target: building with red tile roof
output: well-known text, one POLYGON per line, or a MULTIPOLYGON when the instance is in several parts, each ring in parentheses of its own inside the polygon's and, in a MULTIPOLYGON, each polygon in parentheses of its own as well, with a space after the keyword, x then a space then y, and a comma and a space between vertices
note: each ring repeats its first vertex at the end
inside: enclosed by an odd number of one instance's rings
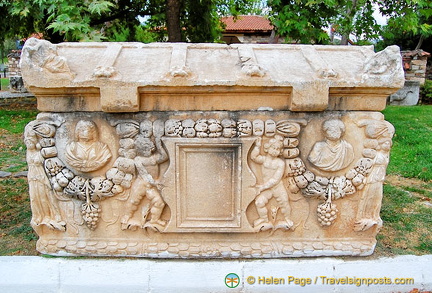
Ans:
POLYGON ((273 26, 268 19, 261 16, 253 15, 241 15, 236 18, 232 16, 224 17, 222 18, 222 22, 226 25, 225 30, 227 33, 232 32, 265 32, 267 33, 273 31, 273 26))
POLYGON ((274 28, 270 21, 263 16, 253 15, 242 15, 235 17, 232 16, 224 17, 221 20, 225 26, 223 33, 223 38, 222 40, 228 44, 235 43, 277 43, 278 39, 274 35, 274 28))

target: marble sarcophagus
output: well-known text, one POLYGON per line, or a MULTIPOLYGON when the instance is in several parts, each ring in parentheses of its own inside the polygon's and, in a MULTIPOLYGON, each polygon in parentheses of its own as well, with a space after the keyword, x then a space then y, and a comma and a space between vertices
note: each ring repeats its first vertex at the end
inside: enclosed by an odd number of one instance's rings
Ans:
POLYGON ((41 113, 25 127, 29 188, 33 215, 31 224, 39 236, 36 249, 45 254, 155 257, 160 258, 258 258, 371 254, 375 246, 375 237, 382 225, 379 214, 384 180, 394 128, 379 111, 385 108, 387 96, 397 91, 405 83, 399 49, 393 46, 375 54, 372 47, 289 45, 258 45, 102 43, 64 43, 55 45, 43 40, 29 39, 24 46, 21 61, 22 74, 28 89, 36 95, 41 113))

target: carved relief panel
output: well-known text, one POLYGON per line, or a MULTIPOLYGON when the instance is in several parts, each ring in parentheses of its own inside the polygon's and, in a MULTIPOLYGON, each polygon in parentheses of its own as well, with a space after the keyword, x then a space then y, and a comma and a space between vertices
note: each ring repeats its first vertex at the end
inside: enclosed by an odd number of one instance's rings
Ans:
POLYGON ((375 244, 375 236, 382 224, 379 214, 382 195, 382 187, 394 129, 379 113, 355 112, 344 114, 330 112, 318 117, 308 114, 295 114, 287 112, 210 112, 168 113, 154 112, 133 114, 116 114, 84 113, 42 114, 27 126, 25 132, 31 201, 33 214, 32 225, 39 235, 38 250, 48 254, 127 255, 158 257, 262 257, 313 255, 363 255, 371 253, 375 244))

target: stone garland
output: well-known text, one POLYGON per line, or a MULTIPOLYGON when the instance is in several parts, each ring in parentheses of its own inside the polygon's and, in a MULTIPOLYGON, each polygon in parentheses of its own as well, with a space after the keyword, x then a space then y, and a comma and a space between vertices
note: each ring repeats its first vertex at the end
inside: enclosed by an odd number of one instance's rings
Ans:
MULTIPOLYGON (((171 119, 164 122, 158 121, 164 125, 164 132, 159 134, 169 137, 227 138, 252 136, 261 136, 272 137, 276 135, 283 137, 283 150, 282 155, 286 163, 285 176, 289 183, 290 192, 296 193, 300 191, 307 198, 319 198, 325 201, 317 205, 317 215, 320 225, 324 227, 330 226, 336 220, 338 211, 333 201, 343 198, 363 189, 367 178, 373 166, 378 144, 376 139, 367 139, 364 144, 363 157, 343 176, 325 177, 316 175, 312 172, 306 169, 305 164, 299 156, 300 152, 298 148, 299 142, 297 137, 301 130, 300 124, 306 125, 306 121, 284 120, 277 122, 270 120, 257 120, 251 121, 242 119, 237 121, 230 119, 200 119, 196 121, 189 119, 182 120, 171 119)), ((120 138, 118 156, 113 167, 108 170, 105 175, 89 178, 74 174, 57 156, 58 152, 56 146, 55 138, 56 130, 59 125, 49 121, 45 123, 41 120, 33 126, 33 130, 39 139, 38 147, 44 160, 44 166, 49 179, 54 190, 68 197, 82 201, 81 210, 83 219, 90 231, 96 229, 102 211, 98 202, 116 195, 131 187, 135 175, 134 158, 137 154, 136 140, 150 139, 152 135, 152 122, 147 120, 140 123, 132 120, 111 122, 120 138)))
POLYGON ((344 176, 338 176, 329 178, 316 175, 312 172, 307 170, 303 161, 299 157, 286 163, 290 170, 287 174, 290 185, 291 192, 297 193, 299 190, 307 198, 315 197, 325 200, 321 203, 317 206, 317 215, 319 223, 323 226, 329 226, 336 220, 338 211, 336 205, 332 201, 354 194, 357 190, 362 190, 365 185, 366 178, 370 172, 374 162, 369 158, 364 157, 358 160, 354 168, 349 170, 344 176))

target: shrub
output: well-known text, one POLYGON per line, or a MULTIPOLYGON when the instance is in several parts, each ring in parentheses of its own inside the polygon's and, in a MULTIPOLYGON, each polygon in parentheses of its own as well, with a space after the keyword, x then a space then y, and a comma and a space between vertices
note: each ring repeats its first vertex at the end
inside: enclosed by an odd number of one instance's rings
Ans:
POLYGON ((432 80, 426 80, 423 86, 421 87, 420 92, 420 100, 421 104, 432 104, 432 80))

